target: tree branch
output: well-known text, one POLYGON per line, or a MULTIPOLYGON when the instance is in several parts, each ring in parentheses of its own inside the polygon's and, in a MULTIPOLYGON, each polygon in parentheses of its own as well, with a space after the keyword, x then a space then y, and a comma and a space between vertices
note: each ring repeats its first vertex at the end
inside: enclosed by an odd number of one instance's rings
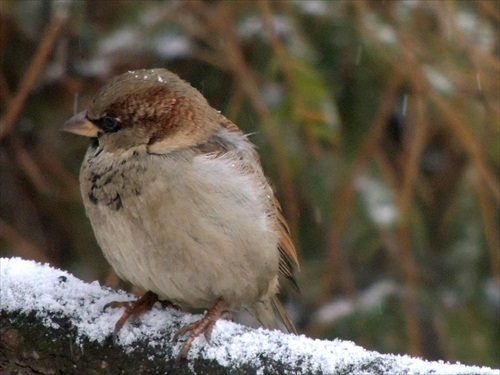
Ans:
POLYGON ((127 323, 120 333, 117 343, 113 343, 111 338, 114 325, 122 311, 118 309, 103 310, 103 306, 110 301, 133 299, 131 295, 100 286, 96 282, 88 284, 63 271, 18 258, 0 258, 1 291, 0 368, 8 373, 67 374, 146 374, 168 373, 185 374, 199 373, 222 374, 226 373, 237 374, 259 373, 268 374, 298 373, 303 374, 340 374, 359 373, 382 374, 421 374, 433 372, 443 374, 498 374, 493 369, 428 362, 419 359, 381 354, 364 350, 350 342, 318 340, 261 329, 253 329, 226 321, 219 321, 214 329, 211 345, 203 337, 197 338, 186 360, 179 363, 175 359, 183 341, 172 342, 173 334, 182 326, 199 317, 171 309, 154 308, 134 323, 127 323))

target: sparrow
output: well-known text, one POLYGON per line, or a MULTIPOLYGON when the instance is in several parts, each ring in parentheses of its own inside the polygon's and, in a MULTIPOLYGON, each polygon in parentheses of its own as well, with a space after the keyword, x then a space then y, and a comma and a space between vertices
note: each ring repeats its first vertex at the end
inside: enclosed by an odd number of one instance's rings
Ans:
POLYGON ((174 338, 188 335, 178 357, 186 357, 194 339, 203 333, 208 341, 216 321, 244 308, 264 327, 296 333, 295 326, 278 298, 279 274, 296 286, 293 272, 298 266, 298 257, 278 202, 265 176, 255 147, 238 127, 210 105, 200 92, 175 74, 165 69, 129 71, 112 79, 97 93, 88 109, 74 116, 65 123, 62 130, 90 138, 90 142, 80 170, 80 185, 84 206, 98 243, 105 257, 119 277, 147 291, 139 300, 129 304, 115 328, 115 335, 130 317, 137 317, 158 301, 168 301, 184 310, 207 309, 203 318, 180 329, 174 338))

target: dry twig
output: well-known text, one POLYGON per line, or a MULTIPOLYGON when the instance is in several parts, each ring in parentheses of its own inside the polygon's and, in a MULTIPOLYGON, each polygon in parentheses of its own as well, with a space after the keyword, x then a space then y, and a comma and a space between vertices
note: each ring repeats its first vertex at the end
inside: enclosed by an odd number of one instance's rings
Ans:
POLYGON ((9 104, 5 114, 0 120, 0 139, 2 139, 8 134, 22 110, 26 99, 27 98, 39 75, 46 62, 59 33, 65 23, 66 18, 61 16, 54 16, 50 23, 48 28, 40 43, 37 51, 34 56, 32 61, 21 82, 18 90, 14 97, 9 104))

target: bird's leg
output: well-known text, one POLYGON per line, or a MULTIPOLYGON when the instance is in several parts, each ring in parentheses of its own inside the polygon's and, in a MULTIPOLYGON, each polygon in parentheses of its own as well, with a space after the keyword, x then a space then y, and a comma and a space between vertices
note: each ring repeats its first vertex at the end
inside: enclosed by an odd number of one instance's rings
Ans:
POLYGON ((118 301, 111 302, 105 305, 103 309, 107 309, 109 307, 115 308, 120 307, 125 307, 125 311, 121 317, 117 322, 113 334, 113 340, 116 341, 118 333, 128 319, 131 318, 135 319, 147 311, 151 309, 156 302, 160 302, 164 308, 167 307, 172 307, 177 308, 175 305, 168 301, 159 301, 158 297, 154 292, 148 291, 141 297, 135 301, 118 302, 118 301))
POLYGON ((216 322, 220 319, 225 319, 230 315, 228 311, 225 310, 225 301, 220 297, 216 302, 213 307, 208 310, 203 318, 197 321, 183 327, 175 334, 174 339, 175 340, 189 332, 190 333, 179 353, 176 360, 180 360, 186 357, 194 339, 203 333, 207 341, 210 342, 212 332, 216 322))

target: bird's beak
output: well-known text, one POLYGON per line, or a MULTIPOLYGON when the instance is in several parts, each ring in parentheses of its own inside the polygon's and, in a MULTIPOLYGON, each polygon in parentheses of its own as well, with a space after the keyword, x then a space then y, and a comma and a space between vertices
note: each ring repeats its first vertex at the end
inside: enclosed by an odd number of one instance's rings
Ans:
POLYGON ((94 124, 87 118, 87 109, 75 115, 65 122, 63 126, 60 130, 72 133, 83 136, 94 138, 98 136, 99 128, 94 124))

